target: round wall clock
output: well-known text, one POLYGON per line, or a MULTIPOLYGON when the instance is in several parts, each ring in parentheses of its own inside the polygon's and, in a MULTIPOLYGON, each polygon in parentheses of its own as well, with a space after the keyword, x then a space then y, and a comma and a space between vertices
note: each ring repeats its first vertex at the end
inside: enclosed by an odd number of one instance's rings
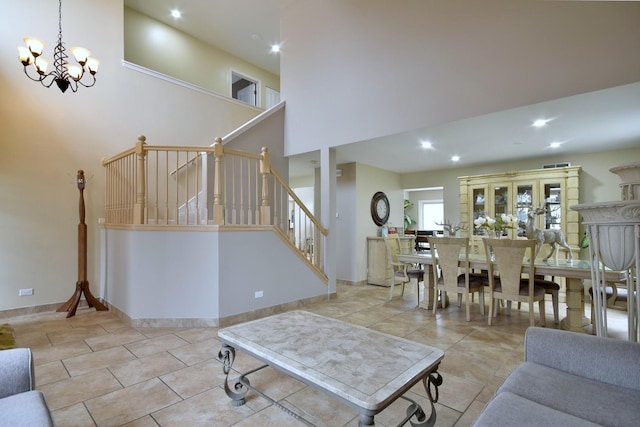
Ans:
POLYGON ((370 205, 371 215, 373 220, 376 225, 381 226, 385 224, 388 221, 390 213, 389 202, 387 196, 382 192, 376 192, 373 196, 371 200, 371 207, 370 205))

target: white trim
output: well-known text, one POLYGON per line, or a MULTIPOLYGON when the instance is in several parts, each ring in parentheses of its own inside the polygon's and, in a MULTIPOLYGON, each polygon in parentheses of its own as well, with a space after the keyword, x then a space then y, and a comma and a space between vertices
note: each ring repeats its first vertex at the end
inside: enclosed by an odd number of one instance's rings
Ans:
POLYGON ((158 72, 141 66, 124 60, 121 61, 123 67, 129 69, 154 77, 179 86, 224 100, 228 102, 232 102, 247 107, 262 111, 262 108, 231 98, 231 97, 222 95, 217 92, 184 81, 158 72))
MULTIPOLYGON (((240 134, 264 120, 285 107, 285 101, 281 101, 280 103, 265 111, 255 117, 234 130, 222 138, 223 144, 225 144, 240 134)), ((242 102, 243 105, 249 105, 243 102, 242 102)), ((210 145, 213 146, 213 144, 210 145)))

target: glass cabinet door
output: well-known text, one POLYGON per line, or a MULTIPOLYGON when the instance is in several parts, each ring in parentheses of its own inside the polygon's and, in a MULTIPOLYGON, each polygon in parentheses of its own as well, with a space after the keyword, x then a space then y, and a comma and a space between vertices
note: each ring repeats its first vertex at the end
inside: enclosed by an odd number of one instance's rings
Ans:
POLYGON ((554 229, 558 230, 562 229, 562 189, 560 183, 545 183, 543 189, 545 213, 544 218, 544 229, 554 229))
MULTIPOLYGON (((473 220, 475 220, 480 217, 484 217, 487 215, 486 210, 486 197, 487 195, 486 190, 484 187, 472 188, 472 204, 473 220)), ((475 228, 473 221, 469 225, 469 228, 473 231, 473 235, 478 236, 484 236, 485 232, 484 228, 475 228)))
MULTIPOLYGON (((502 215, 511 213, 510 198, 509 191, 511 186, 507 185, 497 185, 493 187, 493 218, 496 219, 502 215)), ((508 230, 503 230, 502 235, 504 236, 508 235, 508 230)))
POLYGON ((516 186, 516 210, 515 214, 518 220, 518 224, 515 232, 517 237, 526 237, 526 225, 529 217, 527 216, 533 205, 533 184, 520 184, 516 186))

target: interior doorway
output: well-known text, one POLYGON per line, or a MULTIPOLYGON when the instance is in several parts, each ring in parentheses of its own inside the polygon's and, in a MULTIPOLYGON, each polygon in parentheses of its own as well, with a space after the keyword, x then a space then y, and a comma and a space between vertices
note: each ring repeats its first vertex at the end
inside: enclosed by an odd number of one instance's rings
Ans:
POLYGON ((260 105, 260 85, 260 81, 232 70, 231 79, 231 97, 240 101, 259 107, 260 105))

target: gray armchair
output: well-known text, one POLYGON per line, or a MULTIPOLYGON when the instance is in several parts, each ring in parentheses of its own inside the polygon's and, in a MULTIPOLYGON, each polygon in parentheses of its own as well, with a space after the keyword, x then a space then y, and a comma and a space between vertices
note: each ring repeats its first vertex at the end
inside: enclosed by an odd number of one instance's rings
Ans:
POLYGON ((48 407, 43 393, 35 389, 34 368, 31 351, 27 347, 0 351, 0 426, 27 427, 54 426, 54 422, 48 407))

